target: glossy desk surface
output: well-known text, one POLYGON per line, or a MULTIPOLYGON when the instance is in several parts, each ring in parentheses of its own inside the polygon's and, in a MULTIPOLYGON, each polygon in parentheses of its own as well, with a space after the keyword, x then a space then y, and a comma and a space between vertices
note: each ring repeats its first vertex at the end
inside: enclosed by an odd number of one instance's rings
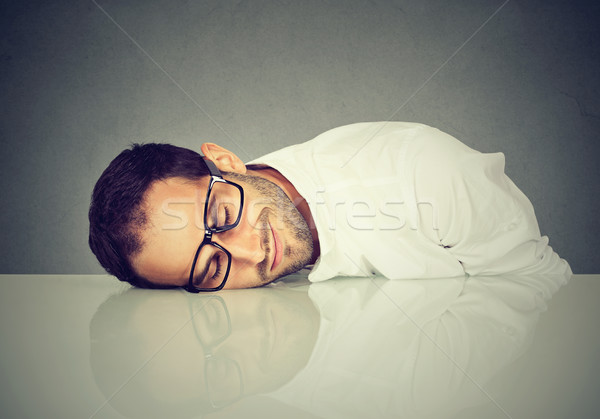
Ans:
POLYGON ((376 279, 338 279, 310 285, 301 275, 265 288, 194 295, 178 290, 154 291, 132 289, 107 276, 0 276, 2 291, 0 298, 0 416, 4 418, 116 418, 125 417, 304 418, 600 418, 600 275, 576 275, 572 277, 483 277, 403 281, 376 279))

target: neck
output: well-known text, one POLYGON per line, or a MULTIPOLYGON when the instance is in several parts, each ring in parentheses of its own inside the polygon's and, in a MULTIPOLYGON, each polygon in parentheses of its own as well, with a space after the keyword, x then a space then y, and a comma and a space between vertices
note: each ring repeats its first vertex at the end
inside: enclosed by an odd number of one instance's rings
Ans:
POLYGON ((313 241, 313 252, 310 263, 314 263, 319 256, 320 252, 318 234, 313 217, 307 202, 300 194, 291 182, 278 171, 265 165, 264 167, 249 169, 247 173, 262 177, 274 183, 282 189, 303 217, 307 223, 311 232, 313 241))

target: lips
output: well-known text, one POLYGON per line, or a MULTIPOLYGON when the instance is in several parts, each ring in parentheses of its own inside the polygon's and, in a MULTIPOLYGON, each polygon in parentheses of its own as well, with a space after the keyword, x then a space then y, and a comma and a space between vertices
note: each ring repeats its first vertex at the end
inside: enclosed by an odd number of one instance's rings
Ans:
POLYGON ((271 227, 271 231, 273 238, 273 260, 271 268, 271 270, 274 270, 279 264, 281 260, 282 256, 282 244, 278 234, 272 227, 269 222, 269 226, 271 227))

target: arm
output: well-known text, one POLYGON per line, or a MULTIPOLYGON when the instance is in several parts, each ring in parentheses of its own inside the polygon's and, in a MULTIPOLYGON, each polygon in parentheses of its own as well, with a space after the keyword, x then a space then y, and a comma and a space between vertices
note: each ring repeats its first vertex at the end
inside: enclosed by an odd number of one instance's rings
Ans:
POLYGON ((417 155, 415 175, 415 191, 418 202, 432 201, 437 220, 436 239, 460 262, 469 275, 493 275, 507 273, 529 274, 554 272, 558 273, 571 272, 568 263, 560 258, 548 244, 548 237, 541 236, 532 204, 504 172, 504 157, 502 153, 484 154, 471 149, 450 136, 435 130, 434 134, 420 145, 417 155))

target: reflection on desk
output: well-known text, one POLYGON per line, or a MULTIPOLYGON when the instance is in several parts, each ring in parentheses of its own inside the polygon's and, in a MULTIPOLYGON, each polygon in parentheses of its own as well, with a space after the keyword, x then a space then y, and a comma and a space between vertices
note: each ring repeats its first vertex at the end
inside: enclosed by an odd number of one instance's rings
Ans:
POLYGON ((111 297, 99 307, 91 322, 91 362, 97 384, 113 407, 127 417, 238 417, 242 411, 245 417, 274 417, 285 414, 297 417, 350 418, 381 417, 452 417, 467 408, 489 404, 499 417, 509 417, 503 406, 501 391, 491 390, 494 379, 527 350, 540 315, 555 292, 568 281, 569 277, 548 275, 453 278, 404 281, 390 281, 382 278, 338 279, 312 284, 301 281, 259 289, 226 291, 215 294, 195 295, 176 290, 164 291, 130 289, 111 297))

